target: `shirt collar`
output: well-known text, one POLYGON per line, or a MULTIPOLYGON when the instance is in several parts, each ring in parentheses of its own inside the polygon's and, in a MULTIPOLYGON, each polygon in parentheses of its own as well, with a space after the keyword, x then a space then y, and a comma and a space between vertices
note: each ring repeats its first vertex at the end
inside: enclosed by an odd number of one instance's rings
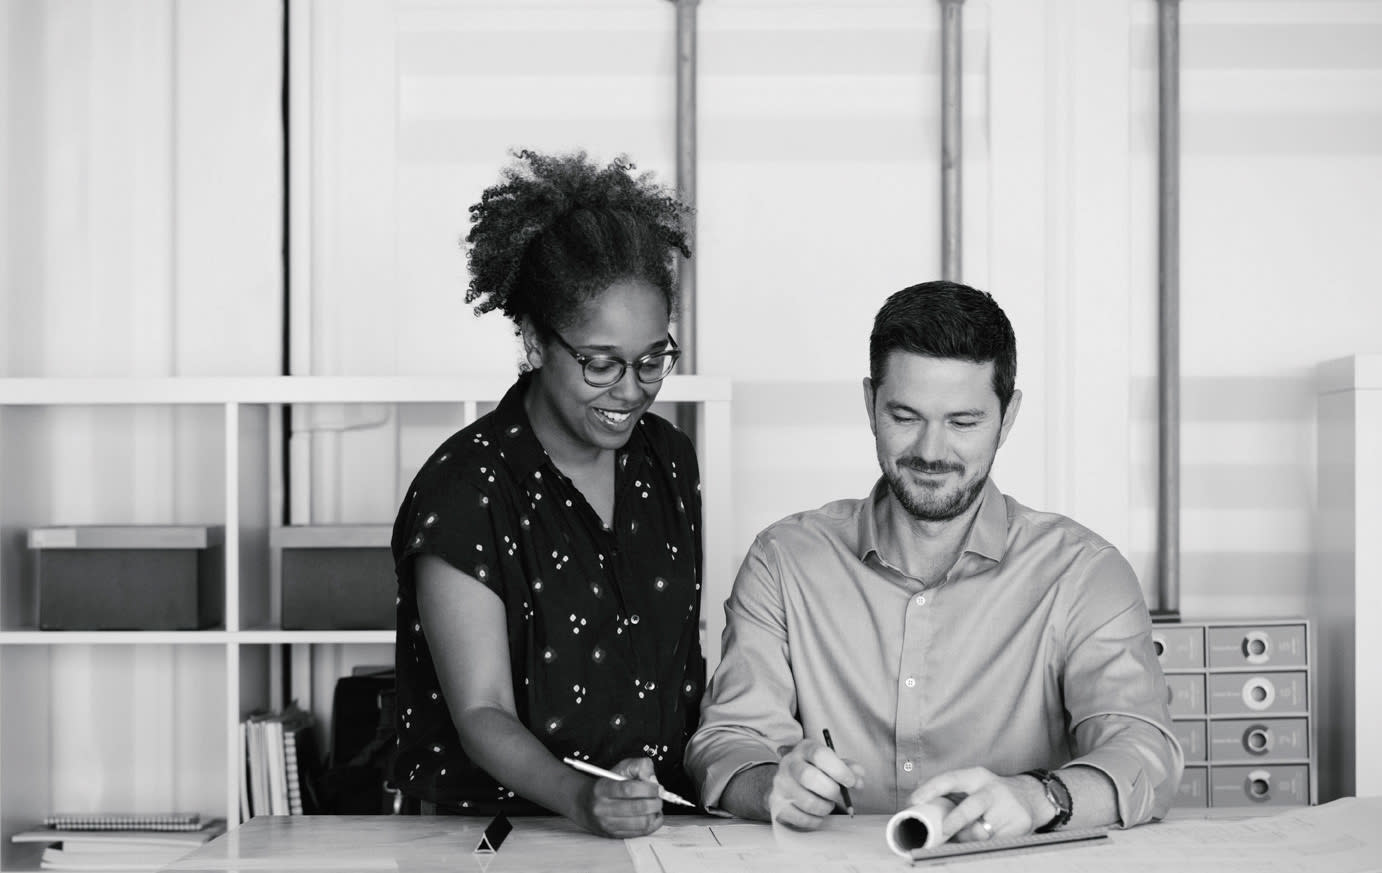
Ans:
MULTIPOLYGON (((973 553, 996 562, 1001 561, 1006 550, 1008 524, 1006 500, 990 477, 979 496, 980 505, 960 554, 973 553)), ((861 561, 867 561, 872 554, 887 563, 894 563, 900 548, 897 544, 879 541, 880 521, 884 503, 893 498, 885 478, 880 477, 868 497, 862 502, 859 521, 859 540, 858 553, 861 561)))
MULTIPOLYGON (((516 474, 522 477, 549 466, 555 469, 549 456, 534 432, 524 404, 524 398, 534 376, 530 371, 522 373, 501 399, 493 414, 497 437, 504 443, 504 452, 516 474)), ((617 471, 622 472, 630 468, 637 469, 646 453, 645 413, 634 428, 628 442, 616 452, 617 471)))
POLYGON ((504 454, 517 476, 524 477, 542 468, 551 461, 533 430, 524 403, 525 393, 532 380, 531 372, 523 372, 507 391, 494 411, 493 418, 496 428, 494 437, 504 444, 504 454))
POLYGON ((978 513, 969 533, 963 551, 973 553, 997 562, 1002 560, 1005 553, 1008 535, 1008 520, 1006 500, 990 477, 986 482, 980 498, 981 504, 978 513))

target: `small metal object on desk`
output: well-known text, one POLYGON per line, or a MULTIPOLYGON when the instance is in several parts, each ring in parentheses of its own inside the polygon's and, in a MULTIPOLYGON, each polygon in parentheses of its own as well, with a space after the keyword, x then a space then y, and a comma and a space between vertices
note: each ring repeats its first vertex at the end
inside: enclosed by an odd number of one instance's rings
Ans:
POLYGON ((477 854, 493 854, 497 852, 505 839, 512 829, 512 824, 503 813, 498 813, 486 828, 479 843, 473 852, 477 854))

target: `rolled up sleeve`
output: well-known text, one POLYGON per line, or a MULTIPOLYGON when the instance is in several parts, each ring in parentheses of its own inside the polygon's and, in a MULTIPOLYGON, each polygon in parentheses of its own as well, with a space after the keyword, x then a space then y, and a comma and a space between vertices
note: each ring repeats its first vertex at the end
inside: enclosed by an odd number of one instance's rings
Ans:
POLYGON ((715 813, 727 783, 737 774, 756 765, 779 762, 781 747, 799 744, 804 734, 796 717, 797 699, 789 658, 787 628, 779 575, 771 558, 771 550, 759 538, 749 550, 725 604, 726 625, 722 638, 722 657, 703 699, 700 726, 688 745, 685 764, 705 807, 715 813))
POLYGON ((1062 687, 1074 737, 1075 758, 1065 766, 1088 766, 1105 773, 1115 786, 1119 819, 1124 828, 1164 817, 1172 805, 1183 768, 1183 753, 1172 732, 1166 682, 1152 644, 1150 619, 1140 587, 1130 565, 1114 548, 1100 550, 1069 592, 1072 599, 1066 612, 1067 657, 1062 687))

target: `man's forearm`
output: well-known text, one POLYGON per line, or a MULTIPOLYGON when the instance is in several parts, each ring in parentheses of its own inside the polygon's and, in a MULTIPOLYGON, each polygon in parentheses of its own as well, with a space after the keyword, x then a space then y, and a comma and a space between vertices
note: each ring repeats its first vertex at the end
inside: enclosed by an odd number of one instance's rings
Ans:
POLYGON ((760 764, 741 771, 733 776, 726 785, 720 797, 719 808, 737 817, 762 821, 770 821, 771 815, 768 806, 768 799, 778 764, 760 764))
MULTIPOLYGON (((1065 784, 1071 794, 1072 817, 1064 827, 1068 829, 1103 827, 1118 823, 1117 794, 1112 780, 1101 771, 1086 765, 1059 769, 1056 774, 1065 784)), ((1032 811, 1034 828, 1043 826, 1055 816, 1055 807, 1047 800, 1041 782, 1034 777, 1024 776, 1022 780, 1023 803, 1032 811)))

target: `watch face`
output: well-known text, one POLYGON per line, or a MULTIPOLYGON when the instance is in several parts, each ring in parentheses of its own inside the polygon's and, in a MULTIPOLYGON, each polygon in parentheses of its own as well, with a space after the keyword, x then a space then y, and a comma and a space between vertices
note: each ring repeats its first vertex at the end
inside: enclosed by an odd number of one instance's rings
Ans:
POLYGON ((1068 815, 1071 810, 1071 798, 1068 788, 1063 781, 1053 775, 1047 784, 1048 796, 1057 807, 1061 813, 1068 815))
POLYGON ((1050 821, 1036 829, 1038 833, 1048 832, 1063 826, 1069 821, 1073 811, 1073 802, 1068 788, 1060 777, 1048 770, 1036 769, 1023 774, 1032 776, 1040 781, 1047 800, 1057 810, 1050 821))

